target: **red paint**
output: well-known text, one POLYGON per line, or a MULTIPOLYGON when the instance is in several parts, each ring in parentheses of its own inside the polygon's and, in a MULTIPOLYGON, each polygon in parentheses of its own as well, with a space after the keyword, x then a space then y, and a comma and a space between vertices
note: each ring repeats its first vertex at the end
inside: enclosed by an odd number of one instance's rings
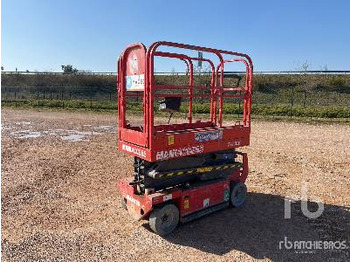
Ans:
POLYGON ((203 153, 236 148, 249 145, 250 129, 250 117, 252 86, 252 79, 253 65, 249 56, 242 53, 190 45, 167 42, 156 42, 147 50, 143 44, 139 43, 128 46, 119 58, 118 65, 118 105, 119 125, 118 136, 119 150, 136 155, 123 149, 122 144, 128 144, 143 148, 147 153, 145 157, 139 157, 151 162, 158 161, 157 154, 161 151, 176 149, 180 150, 187 146, 195 147, 203 144, 203 153), (188 98, 188 123, 155 126, 154 121, 154 106, 156 97, 175 97, 173 96, 188 98), (189 81, 187 86, 156 85, 154 79, 154 56, 159 56, 171 59, 179 59, 185 62, 189 73, 189 81), (239 97, 243 99, 243 115, 241 123, 231 126, 222 126, 224 98, 228 97, 239 97), (246 68, 246 81, 244 87, 225 87, 223 81, 224 63, 242 62, 246 68), (144 123, 142 127, 132 127, 127 125, 126 118, 126 100, 128 96, 138 96, 143 99, 144 123), (208 63, 212 69, 211 83, 210 87, 194 86, 193 81, 193 60, 200 60, 208 63), (210 122, 193 122, 192 101, 196 97, 206 97, 210 103, 210 122), (180 53, 164 52, 156 51, 161 47, 175 47, 180 50, 184 49, 211 53, 217 56, 220 62, 217 66, 209 59, 193 57, 180 53), (127 89, 128 76, 145 74, 143 91, 137 93, 130 93, 127 89), (224 130, 222 139, 215 141, 198 142, 194 138, 196 132, 208 132, 220 129, 224 130), (173 95, 161 91, 176 89, 187 90, 187 93, 173 95), (207 89, 211 91, 206 94, 195 94, 195 89, 200 90, 207 89), (174 136, 174 144, 168 145, 167 138, 170 135, 174 136), (227 94, 228 91, 241 91, 243 94, 227 94), (225 61, 222 55, 234 57, 225 61))
MULTIPOLYGON (((218 151, 237 148, 249 145, 250 141, 250 120, 253 64, 249 56, 242 53, 190 45, 167 42, 155 42, 147 50, 143 44, 139 43, 128 46, 118 59, 118 116, 119 120, 118 133, 118 149, 134 156, 153 162, 218 151), (154 112, 155 100, 159 97, 179 97, 188 98, 188 118, 186 123, 163 125, 154 125, 154 112), (155 84, 154 75, 154 60, 156 56, 183 61, 187 65, 189 81, 187 85, 181 86, 155 84), (231 126, 223 126, 223 108, 225 98, 236 97, 243 99, 243 114, 242 119, 231 126), (243 87, 230 87, 224 85, 224 63, 243 63, 246 68, 246 80, 243 87), (126 97, 139 97, 143 103, 143 113, 144 121, 142 126, 131 126, 127 124, 126 113, 126 97), (194 86, 193 61, 199 60, 208 63, 212 70, 210 87, 194 86), (192 100, 197 97, 206 97, 210 102, 210 121, 193 121, 192 100), (216 64, 211 60, 203 58, 191 57, 186 54, 158 51, 159 47, 166 47, 211 53, 218 58, 220 63, 216 64), (172 90, 183 90, 182 94, 168 94, 172 90), (195 90, 206 90, 206 94, 196 94, 195 90), (224 59, 223 56, 231 56, 231 59, 224 59), (238 91, 234 95, 228 91, 238 91)), ((232 173, 224 179, 218 179, 203 183, 193 183, 188 187, 176 187, 149 194, 139 194, 132 177, 125 178, 119 182, 119 190, 126 203, 129 213, 136 219, 147 219, 154 207, 170 202, 176 204, 180 212, 180 220, 191 214, 195 214, 186 218, 198 216, 196 212, 214 206, 213 210, 218 207, 227 206, 218 204, 228 203, 228 197, 233 182, 245 182, 248 174, 248 158, 246 153, 235 152, 242 157, 243 168, 235 168, 232 173)))
POLYGON ((190 188, 174 188, 147 195, 140 195, 136 194, 136 186, 128 184, 133 180, 129 177, 124 179, 119 182, 119 190, 122 196, 126 201, 128 211, 133 218, 138 220, 143 219, 147 219, 154 207, 169 202, 175 203, 179 209, 180 215, 180 221, 182 217, 209 207, 229 201, 225 197, 225 193, 229 192, 232 182, 245 181, 248 170, 247 154, 243 153, 243 168, 237 169, 229 176, 224 180, 217 181, 204 185, 195 185, 190 188), (188 206, 187 208, 185 201, 188 200, 188 206))

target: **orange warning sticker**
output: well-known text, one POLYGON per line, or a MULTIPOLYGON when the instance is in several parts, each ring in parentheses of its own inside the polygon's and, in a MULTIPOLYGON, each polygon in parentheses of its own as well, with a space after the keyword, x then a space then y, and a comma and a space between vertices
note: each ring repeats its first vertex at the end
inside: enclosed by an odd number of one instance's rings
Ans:
POLYGON ((174 135, 170 135, 169 137, 168 135, 168 145, 173 145, 174 143, 174 135))
POLYGON ((184 202, 184 209, 189 209, 190 205, 189 199, 185 199, 184 202))

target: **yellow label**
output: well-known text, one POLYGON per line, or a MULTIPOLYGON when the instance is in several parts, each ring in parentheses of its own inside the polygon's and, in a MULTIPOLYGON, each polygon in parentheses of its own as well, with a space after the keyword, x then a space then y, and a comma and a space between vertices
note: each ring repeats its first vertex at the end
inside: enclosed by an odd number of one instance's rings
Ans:
POLYGON ((134 205, 132 204, 128 206, 129 210, 133 213, 137 212, 136 211, 136 209, 134 205))
POLYGON ((168 136, 168 145, 173 145, 174 143, 174 135, 170 135, 172 136, 168 136))
POLYGON ((184 209, 189 209, 190 205, 189 199, 185 199, 184 202, 184 209))
POLYGON ((211 170, 214 168, 210 167, 202 167, 204 168, 199 168, 198 167, 197 172, 201 173, 213 171, 211 170))

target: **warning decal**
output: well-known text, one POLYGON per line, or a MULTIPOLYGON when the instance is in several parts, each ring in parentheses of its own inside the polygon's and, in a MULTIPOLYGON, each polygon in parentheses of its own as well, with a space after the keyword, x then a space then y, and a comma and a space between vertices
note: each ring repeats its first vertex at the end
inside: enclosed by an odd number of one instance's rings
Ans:
POLYGON ((140 74, 138 75, 134 75, 126 76, 126 90, 129 91, 143 91, 144 89, 144 74, 140 74))

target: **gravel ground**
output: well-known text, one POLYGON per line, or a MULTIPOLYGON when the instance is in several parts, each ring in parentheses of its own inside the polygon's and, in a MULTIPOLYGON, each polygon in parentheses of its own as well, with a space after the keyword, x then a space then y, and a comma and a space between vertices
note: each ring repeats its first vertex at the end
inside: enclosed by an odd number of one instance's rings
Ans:
MULTIPOLYGON (((2 138, 1 151, 2 157, 1 198, 2 260, 7 261, 232 261, 246 260, 287 261, 349 261, 349 250, 303 250, 287 249, 283 243, 279 249, 280 241, 340 241, 345 241, 349 247, 350 219, 350 127, 346 125, 316 125, 287 122, 253 121, 251 146, 241 150, 249 153, 250 169, 247 184, 250 195, 246 205, 239 209, 227 209, 181 226, 165 239, 151 232, 146 221, 134 222, 121 207, 116 184, 118 179, 132 174, 131 157, 116 151, 116 115, 109 113, 96 113, 42 112, 3 109, 2 114, 2 138), (302 183, 308 184, 308 198, 321 198, 326 209, 318 219, 307 219, 300 210, 300 201, 293 202, 291 219, 284 219, 284 197, 299 197, 302 183)), ((310 209, 317 209, 317 205, 310 203, 310 209)))

